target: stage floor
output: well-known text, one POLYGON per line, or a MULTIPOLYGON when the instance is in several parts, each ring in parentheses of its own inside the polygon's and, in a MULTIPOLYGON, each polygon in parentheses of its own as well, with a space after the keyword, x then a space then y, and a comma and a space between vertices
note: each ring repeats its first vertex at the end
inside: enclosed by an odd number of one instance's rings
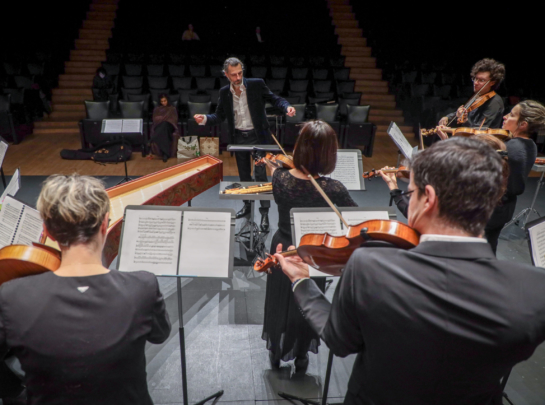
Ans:
MULTIPOLYGON (((183 311, 187 351, 188 393, 190 403, 195 403, 220 390, 226 391, 219 401, 222 405, 231 404, 246 405, 287 402, 276 394, 280 391, 310 399, 321 400, 328 355, 327 346, 322 342, 318 355, 310 354, 310 363, 306 374, 295 374, 292 362, 282 364, 280 370, 271 370, 265 343, 261 338, 266 280, 266 276, 254 272, 252 268, 244 263, 248 258, 238 243, 235 249, 235 269, 232 279, 188 278, 183 280, 183 311)), ((162 345, 147 345, 146 352, 149 389, 155 404, 183 404, 182 394, 176 286, 173 279, 161 278, 160 282, 173 328, 170 338, 162 345)), ((545 405, 545 344, 540 346, 529 360, 516 366, 510 376, 506 391, 516 405, 545 405)), ((527 242, 520 228, 513 226, 504 231, 499 242, 498 258, 531 263, 527 242)), ((335 356, 329 394, 329 403, 342 402, 355 355, 342 359, 335 356)), ((367 191, 350 192, 359 206, 388 206, 389 194, 383 181, 366 182, 367 191)), ((219 200, 217 186, 194 198, 192 207, 211 207, 240 209, 243 203, 231 200, 219 200)), ((30 204, 34 205, 45 176, 24 176, 18 198, 30 204)), ((530 205, 538 179, 529 179, 525 194, 519 198, 516 212, 530 205)), ((271 230, 265 238, 265 245, 268 250, 272 236, 277 229, 278 213, 273 200, 270 212, 271 230)), ((541 213, 545 212, 545 201, 540 194, 535 208, 541 213)), ((119 182, 120 177, 104 177, 107 187, 119 182)), ((335 278, 326 292, 330 300, 337 283, 335 278)), ((407 222, 398 211, 398 221, 407 222)), ((237 229, 243 226, 244 219, 237 222, 237 229)), ((256 208, 256 218, 259 222, 259 213, 256 208)), ((227 181, 237 178, 227 177, 227 181)))

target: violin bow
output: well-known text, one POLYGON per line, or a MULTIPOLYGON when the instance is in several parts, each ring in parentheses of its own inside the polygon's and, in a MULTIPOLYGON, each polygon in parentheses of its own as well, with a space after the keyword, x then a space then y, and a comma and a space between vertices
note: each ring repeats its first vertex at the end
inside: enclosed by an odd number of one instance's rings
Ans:
POLYGON ((271 135, 273 139, 282 151, 285 156, 287 156, 286 152, 285 151, 278 141, 274 134, 271 131, 271 135))
MULTIPOLYGON (((467 110, 477 99, 480 95, 481 91, 488 85, 491 80, 491 79, 487 81, 483 86, 469 101, 465 106, 464 104, 464 110, 467 110)), ((455 115, 451 121, 447 124, 447 127, 449 127, 454 120, 455 119, 457 118, 455 113, 455 115)))
POLYGON ((302 167, 303 171, 307 175, 314 186, 337 215, 345 226, 346 226, 347 230, 350 226, 347 222, 342 216, 341 214, 327 195, 319 185, 313 177, 306 169, 307 168, 302 167))

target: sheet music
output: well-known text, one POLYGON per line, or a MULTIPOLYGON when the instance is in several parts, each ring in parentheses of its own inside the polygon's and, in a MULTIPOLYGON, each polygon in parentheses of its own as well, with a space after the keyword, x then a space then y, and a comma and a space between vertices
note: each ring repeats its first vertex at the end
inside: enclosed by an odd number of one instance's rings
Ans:
POLYGON ((171 210, 138 210, 126 209, 119 269, 121 271, 135 271, 146 270, 158 275, 176 275, 180 237, 181 221, 182 215, 181 211, 171 210))
POLYGON ((7 196, 4 201, 0 215, 0 248, 11 245, 21 214, 23 210, 24 204, 17 200, 9 196, 7 196))
POLYGON ((343 217, 348 223, 350 225, 356 225, 369 220, 380 219, 384 220, 388 220, 389 216, 388 211, 344 211, 340 210, 343 217))
POLYGON ((532 255, 535 266, 545 268, 545 221, 528 229, 532 250, 532 255))
POLYGON ((122 133, 123 121, 122 119, 104 119, 103 122, 102 133, 122 133))
POLYGON ((357 152, 339 152, 337 154, 337 161, 335 169, 329 176, 330 177, 341 182, 348 190, 361 190, 361 185, 360 180, 361 174, 359 170, 358 160, 358 156, 357 152))
POLYGON ((403 155, 408 159, 412 158, 411 157, 413 152, 413 148, 408 141, 395 122, 391 122, 387 132, 403 155))
POLYGON ((122 121, 122 133, 142 133, 142 119, 125 119, 123 120, 122 121))
POLYGON ((188 276, 211 277, 220 277, 227 278, 229 274, 230 250, 231 214, 227 212, 185 211, 183 219, 182 236, 179 264, 179 275, 188 276))
MULTIPOLYGON (((303 235, 310 233, 328 233, 334 236, 340 236, 344 234, 341 228, 340 221, 337 215, 332 211, 330 212, 294 212, 293 214, 295 234, 294 237, 294 242, 296 247, 298 246, 303 235)), ((286 249, 289 247, 284 247, 282 248, 286 249)))
POLYGON ((40 214, 37 210, 25 205, 22 215, 20 218, 18 228, 14 237, 13 244, 17 244, 32 245, 32 242, 39 242, 43 231, 43 221, 40 214))
POLYGON ((19 190, 20 188, 20 170, 18 167, 11 178, 11 179, 6 188, 2 194, 0 198, 0 204, 3 204, 4 201, 8 195, 15 196, 19 190))
POLYGON ((0 168, 2 167, 4 159, 6 155, 9 144, 2 138, 0 136, 0 168))

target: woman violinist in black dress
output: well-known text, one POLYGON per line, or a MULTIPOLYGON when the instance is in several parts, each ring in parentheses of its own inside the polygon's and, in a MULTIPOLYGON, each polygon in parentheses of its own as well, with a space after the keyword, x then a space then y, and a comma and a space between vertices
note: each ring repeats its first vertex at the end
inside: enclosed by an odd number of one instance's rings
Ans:
MULTIPOLYGON (((303 167, 310 173, 333 202, 339 207, 356 206, 345 187, 338 181, 324 176, 335 170, 338 146, 336 134, 328 123, 318 120, 308 122, 302 127, 294 149, 293 159, 295 168, 290 170, 276 167, 269 162, 267 163, 271 169, 274 199, 278 206, 279 214, 278 231, 273 235, 270 251, 275 253, 278 243, 286 248, 294 244, 290 222, 290 209, 296 207, 329 207, 326 202, 313 185, 304 171, 303 167)), ((262 338, 267 341, 267 347, 270 351, 269 356, 272 368, 278 368, 281 360, 288 361, 295 358, 296 371, 305 371, 308 365, 308 350, 317 353, 320 339, 303 318, 294 300, 289 279, 280 271, 273 271, 267 277, 264 325, 262 338)), ((325 277, 315 280, 321 289, 325 291, 325 277)))

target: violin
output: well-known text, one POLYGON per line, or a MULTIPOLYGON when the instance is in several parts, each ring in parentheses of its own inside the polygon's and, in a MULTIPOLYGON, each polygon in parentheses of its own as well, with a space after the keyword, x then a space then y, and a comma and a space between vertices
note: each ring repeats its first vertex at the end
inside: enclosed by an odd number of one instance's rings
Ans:
MULTIPOLYGON (((321 234, 304 234, 297 249, 280 253, 284 258, 298 254, 305 263, 327 274, 334 276, 339 276, 353 252, 365 242, 374 241, 387 242, 401 249, 410 249, 418 245, 420 236, 417 231, 405 224, 394 220, 370 220, 349 227, 346 236, 333 236, 327 233, 321 234)), ((278 264, 278 260, 270 254, 266 259, 258 259, 254 265, 254 270, 260 272, 266 271, 270 273, 270 268, 278 264)))
MULTIPOLYGON (((502 129, 489 129, 483 130, 475 128, 464 127, 456 128, 446 128, 439 129, 444 132, 450 133, 454 136, 460 136, 469 137, 474 135, 478 135, 485 134, 494 136, 500 140, 505 141, 512 138, 512 135, 510 131, 502 129)), ((439 128, 434 128, 429 130, 423 129, 421 131, 422 136, 428 136, 437 134, 439 128)))
POLYGON ((536 158, 535 163, 535 164, 540 165, 541 165, 545 164, 545 158, 536 158))
POLYGON ((261 165, 265 164, 267 160, 271 162, 277 166, 282 168, 293 169, 295 168, 292 157, 290 156, 278 154, 279 155, 275 155, 271 153, 267 153, 266 156, 260 159, 256 159, 255 162, 256 165, 261 165))
POLYGON ((61 261, 61 252, 48 246, 33 242, 33 246, 25 245, 10 245, 0 249, 0 285, 5 282, 9 281, 16 278, 43 273, 47 271, 55 271, 60 267, 61 261))
MULTIPOLYGON (((386 169, 380 170, 384 173, 394 173, 398 174, 399 173, 398 177, 405 178, 410 178, 410 169, 404 166, 400 166, 399 168, 393 169, 386 169)), ((378 175, 378 170, 374 169, 372 169, 372 170, 368 172, 364 172, 362 177, 366 179, 370 179, 373 177, 378 175)))

